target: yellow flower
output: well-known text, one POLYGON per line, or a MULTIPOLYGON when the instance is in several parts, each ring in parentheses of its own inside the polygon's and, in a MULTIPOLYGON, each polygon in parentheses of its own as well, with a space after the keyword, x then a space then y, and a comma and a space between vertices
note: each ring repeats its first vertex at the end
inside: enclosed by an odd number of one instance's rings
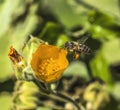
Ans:
POLYGON ((64 71, 67 67, 68 65, 68 61, 66 57, 67 55, 67 51, 61 48, 59 48, 55 46, 45 44, 41 44, 37 49, 33 55, 32 58, 31 62, 31 66, 34 72, 34 74, 36 77, 38 79, 43 82, 48 83, 56 81, 56 80, 60 79, 64 71))

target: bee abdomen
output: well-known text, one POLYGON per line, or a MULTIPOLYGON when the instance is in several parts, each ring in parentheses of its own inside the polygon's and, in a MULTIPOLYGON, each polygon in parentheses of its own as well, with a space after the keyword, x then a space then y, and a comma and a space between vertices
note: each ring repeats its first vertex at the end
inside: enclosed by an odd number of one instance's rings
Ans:
POLYGON ((83 44, 81 44, 80 47, 80 53, 90 54, 91 53, 91 49, 87 46, 83 44))

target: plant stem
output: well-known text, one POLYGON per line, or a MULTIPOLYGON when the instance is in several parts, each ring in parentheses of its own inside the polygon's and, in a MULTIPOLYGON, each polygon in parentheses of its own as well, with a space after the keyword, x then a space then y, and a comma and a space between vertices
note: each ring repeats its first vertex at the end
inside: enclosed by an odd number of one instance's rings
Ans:
POLYGON ((65 101, 70 102, 75 106, 76 110, 80 110, 80 108, 78 104, 72 99, 69 97, 62 94, 58 92, 55 92, 54 90, 53 94, 59 96, 59 97, 64 99, 65 101))
POLYGON ((45 84, 45 88, 37 79, 34 79, 35 84, 37 84, 40 89, 40 93, 41 91, 43 95, 46 95, 57 99, 64 102, 68 102, 72 103, 75 107, 75 110, 80 110, 80 108, 78 104, 72 99, 71 98, 60 93, 56 91, 51 90, 50 85, 48 84, 49 85, 45 84))

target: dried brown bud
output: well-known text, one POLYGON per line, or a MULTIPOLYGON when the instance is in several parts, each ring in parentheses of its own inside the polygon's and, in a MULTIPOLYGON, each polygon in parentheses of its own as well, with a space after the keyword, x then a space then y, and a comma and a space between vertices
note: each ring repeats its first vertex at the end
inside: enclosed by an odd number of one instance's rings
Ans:
POLYGON ((14 65, 24 65, 23 62, 23 57, 11 46, 9 51, 8 54, 9 58, 10 58, 14 65))

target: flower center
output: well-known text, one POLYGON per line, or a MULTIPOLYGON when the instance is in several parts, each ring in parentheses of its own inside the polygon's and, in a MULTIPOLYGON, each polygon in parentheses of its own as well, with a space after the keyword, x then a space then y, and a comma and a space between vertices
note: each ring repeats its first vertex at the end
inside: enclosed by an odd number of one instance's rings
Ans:
POLYGON ((48 58, 50 59, 43 59, 45 60, 41 61, 41 64, 40 62, 38 69, 39 67, 38 71, 39 71, 41 75, 45 75, 46 76, 51 75, 60 70, 61 68, 61 66, 56 62, 57 61, 52 58, 48 58))

